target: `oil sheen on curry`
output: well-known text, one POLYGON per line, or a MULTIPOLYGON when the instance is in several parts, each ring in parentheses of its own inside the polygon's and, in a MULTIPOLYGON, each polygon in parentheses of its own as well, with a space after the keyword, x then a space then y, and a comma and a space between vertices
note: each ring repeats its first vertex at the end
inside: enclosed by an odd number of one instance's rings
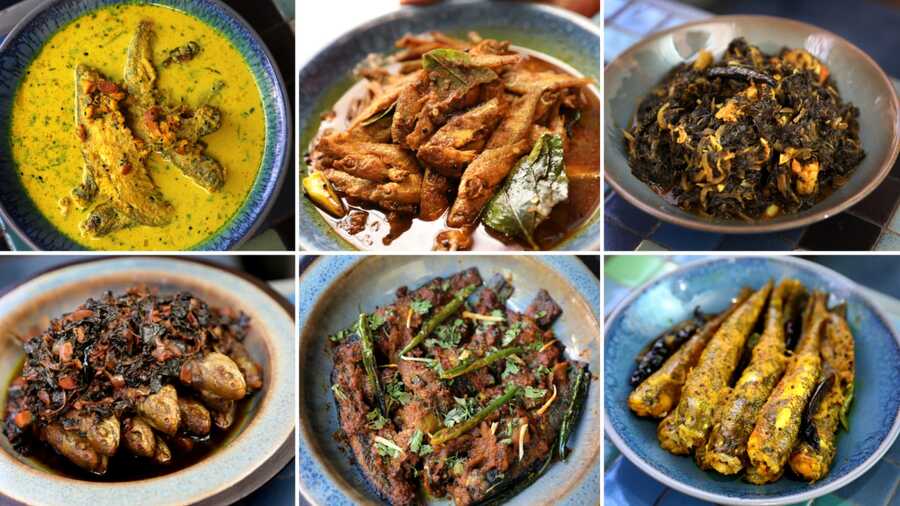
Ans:
POLYGON ((353 246, 362 249, 551 249, 567 239, 591 216, 599 203, 599 101, 591 79, 584 78, 544 55, 472 33, 466 41, 435 32, 417 36, 407 35, 396 42, 399 51, 389 56, 373 55, 355 71, 359 81, 334 105, 309 148, 304 190, 336 232, 353 246))
POLYGON ((70 239, 90 249, 185 249, 197 246, 227 224, 240 208, 257 175, 265 144, 264 113, 255 79, 238 51, 220 34, 200 20, 165 7, 128 5, 100 9, 74 20, 49 39, 31 65, 16 94, 12 120, 12 150, 24 188, 41 213, 70 239))

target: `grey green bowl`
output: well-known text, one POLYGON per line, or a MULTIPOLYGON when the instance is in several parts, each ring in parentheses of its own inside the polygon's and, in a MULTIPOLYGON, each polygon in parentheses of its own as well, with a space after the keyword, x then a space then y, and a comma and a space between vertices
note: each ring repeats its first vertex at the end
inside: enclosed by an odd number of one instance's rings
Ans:
POLYGON ((269 480, 293 458, 294 426, 295 371, 293 362, 295 331, 293 312, 286 303, 258 281, 220 267, 184 259, 129 256, 69 265, 43 274, 11 290, 0 298, 0 411, 5 410, 7 382, 25 354, 15 335, 27 336, 46 327, 50 318, 72 310, 89 297, 98 297, 108 289, 117 294, 139 282, 163 291, 188 290, 215 306, 240 309, 251 317, 251 330, 245 342, 249 352, 264 368, 264 388, 256 393, 248 412, 221 447, 197 463, 176 472, 145 480, 111 483, 79 480, 60 475, 13 451, 4 435, 0 434, 0 504, 11 500, 26 504, 65 504, 71 506, 107 504, 161 505, 202 503, 207 504, 227 504, 242 498, 269 480))
POLYGON ((690 228, 723 233, 751 233, 770 232, 804 226, 833 216, 857 203, 877 187, 890 171, 900 148, 900 107, 895 90, 886 75, 868 55, 841 37, 812 25, 775 17, 742 15, 717 17, 683 25, 651 35, 629 48, 606 67, 604 86, 604 168, 607 182, 630 203, 659 219, 690 228), (694 59, 700 50, 707 50, 720 57, 730 41, 742 36, 768 53, 777 52, 781 47, 804 48, 823 61, 830 71, 844 100, 851 102, 860 109, 860 137, 866 157, 845 185, 809 209, 769 220, 748 222, 706 218, 687 212, 665 200, 632 174, 624 147, 622 130, 629 125, 640 101, 675 64, 694 59))

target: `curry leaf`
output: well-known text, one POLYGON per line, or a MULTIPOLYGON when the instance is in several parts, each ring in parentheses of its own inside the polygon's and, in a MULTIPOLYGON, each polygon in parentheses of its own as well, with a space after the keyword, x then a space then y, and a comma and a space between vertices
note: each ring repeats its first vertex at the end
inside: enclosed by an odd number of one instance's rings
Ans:
POLYGON ((472 88, 478 85, 496 80, 498 76, 494 71, 488 68, 473 65, 470 55, 462 51, 452 49, 443 48, 430 51, 422 56, 422 65, 437 88, 438 94, 445 98, 449 95, 462 95, 472 88))
POLYGON ((568 183, 563 156, 562 138, 557 134, 544 133, 538 140, 530 153, 517 162, 500 190, 489 203, 483 220, 486 225, 495 230, 510 236, 523 238, 535 249, 540 249, 534 238, 534 232, 539 225, 548 218, 554 206, 568 198, 568 183))

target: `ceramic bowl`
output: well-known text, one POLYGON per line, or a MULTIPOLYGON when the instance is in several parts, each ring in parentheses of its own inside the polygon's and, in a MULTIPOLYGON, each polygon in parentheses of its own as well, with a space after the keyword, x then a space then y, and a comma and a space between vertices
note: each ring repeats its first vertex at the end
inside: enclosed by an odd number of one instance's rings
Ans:
MULTIPOLYGON (((334 103, 353 85, 352 71, 370 53, 389 53, 395 51, 394 42, 405 34, 439 31, 463 38, 470 31, 476 31, 483 36, 509 40, 515 45, 530 48, 560 60, 586 76, 600 83, 600 29, 585 18, 554 7, 529 3, 464 1, 445 3, 427 7, 407 7, 367 23, 342 36, 302 66, 299 75, 299 115, 300 153, 306 153, 320 126, 322 114, 330 111, 334 103)), ((335 232, 308 198, 301 194, 299 202, 299 240, 301 248, 308 250, 328 250, 355 249, 335 232)), ((559 245, 557 249, 576 250, 594 250, 600 247, 600 205, 571 238, 559 245)), ((301 178, 308 169, 301 156, 301 178)), ((431 248, 430 240, 421 247, 426 250, 431 248)))
MULTIPOLYGON (((395 289, 401 285, 414 286, 439 275, 447 275, 472 266, 478 267, 484 280, 497 272, 512 273, 515 290, 511 305, 523 311, 540 287, 546 288, 565 311, 553 328, 557 336, 566 346, 569 357, 588 362, 594 376, 599 372, 599 281, 574 257, 504 256, 431 256, 417 257, 395 256, 333 256, 316 259, 301 276, 300 291, 299 408, 299 487, 304 499, 316 506, 339 506, 359 504, 384 504, 370 488, 360 472, 333 436, 339 428, 330 382, 332 358, 328 336, 354 322, 361 310, 369 310, 392 301, 395 289)), ((579 505, 596 503, 600 493, 600 383, 592 380, 584 411, 569 445, 573 450, 566 462, 554 462, 543 477, 513 498, 509 505, 579 505)))
POLYGON ((256 394, 248 414, 226 443, 198 463, 175 472, 146 480, 108 483, 85 481, 64 477, 41 468, 38 463, 20 456, 12 450, 4 435, 0 439, 0 503, 6 498, 25 504, 61 504, 74 505, 119 504, 163 505, 196 503, 227 504, 249 494, 281 470, 293 456, 294 428, 294 323, 292 312, 284 301, 259 282, 219 267, 181 259, 132 256, 73 264, 38 276, 0 297, 0 376, 3 380, 0 402, 5 407, 7 381, 21 362, 23 350, 13 335, 31 335, 47 326, 50 318, 72 310, 88 298, 101 296, 107 289, 119 293, 136 284, 142 283, 169 293, 182 289, 189 290, 212 305, 238 308, 251 316, 252 328, 245 342, 251 355, 263 366, 265 387, 256 394))
POLYGON ((792 20, 762 16, 723 16, 687 24, 654 34, 636 43, 605 68, 604 113, 604 166, 607 182, 630 203, 659 219, 690 228, 724 233, 750 233, 769 232, 803 226, 831 217, 857 203, 878 186, 891 168, 900 148, 900 111, 896 92, 885 74, 869 56, 843 38, 819 28, 792 20), (699 217, 668 202, 632 174, 624 144, 622 130, 629 126, 639 103, 674 65, 694 59, 700 50, 709 50, 719 59, 730 41, 737 37, 743 37, 766 53, 775 53, 783 47, 806 49, 822 61, 829 69, 844 101, 850 101, 859 108, 860 137, 866 156, 847 183, 810 209, 764 221, 748 222, 699 217))
MULTIPOLYGON (((265 113, 266 143, 257 176, 244 202, 232 218, 210 237, 193 247, 200 250, 224 250, 236 247, 255 233, 274 203, 282 184, 289 163, 293 137, 288 96, 281 74, 270 52, 255 31, 233 10, 219 0, 153 0, 153 4, 169 7, 193 16, 214 28, 229 41, 242 56, 256 81, 265 113)), ((133 3, 126 0, 62 0, 45 2, 20 21, 0 45, 0 214, 5 222, 30 248, 45 250, 80 250, 85 248, 58 231, 40 212, 30 199, 19 181, 15 163, 12 159, 9 135, 13 100, 17 88, 29 65, 49 38, 70 21, 98 8, 121 3, 133 3)))
POLYGON ((715 503, 750 505, 800 503, 842 487, 860 476, 885 454, 900 431, 900 338, 883 315, 850 280, 822 266, 791 257, 720 258, 692 263, 652 281, 638 289, 620 304, 607 319, 604 351, 605 417, 607 435, 629 460, 656 479, 682 492, 715 503), (849 414, 850 431, 839 432, 836 456, 828 476, 813 484, 791 477, 789 472, 777 482, 761 486, 747 483, 737 476, 726 476, 700 470, 691 458, 672 455, 659 447, 656 431, 657 421, 637 417, 627 407, 627 398, 631 390, 628 379, 634 364, 633 359, 648 340, 673 324, 687 317, 698 304, 705 311, 722 311, 741 286, 761 287, 768 279, 797 278, 809 289, 825 290, 831 294, 831 303, 845 300, 848 304, 848 321, 856 340, 856 391, 849 414))

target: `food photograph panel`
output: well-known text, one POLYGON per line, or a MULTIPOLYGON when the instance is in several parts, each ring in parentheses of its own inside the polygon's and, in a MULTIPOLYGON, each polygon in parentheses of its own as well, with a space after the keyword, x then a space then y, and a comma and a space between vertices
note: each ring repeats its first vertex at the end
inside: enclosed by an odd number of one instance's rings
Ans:
POLYGON ((604 449, 604 503, 611 506, 630 505, 734 504, 739 505, 811 504, 896 505, 900 474, 900 316, 900 256, 814 256, 629 256, 604 257, 604 417, 606 438, 604 449))
POLYGON ((343 255, 300 258, 298 475, 299 505, 428 504, 594 505, 600 503, 601 447, 599 287, 599 256, 399 256, 343 255))
POLYGON ((293 504, 295 488, 294 443, 295 373, 295 259, 294 255, 238 257, 99 257, 38 256, 0 257, 0 401, 3 417, 0 439, 0 504, 48 505, 177 504, 293 504))
POLYGON ((781 2, 774 0, 613 0, 604 3, 604 244, 607 251, 787 251, 798 250, 839 251, 900 250, 900 165, 896 164, 900 141, 900 109, 897 94, 900 89, 900 39, 893 28, 900 20, 900 3, 888 1, 863 1, 850 4, 838 0, 781 2))
POLYGON ((360 250, 415 252, 430 251, 600 250, 600 139, 601 22, 599 0, 532 2, 460 1, 427 2, 369 1, 333 0, 328 8, 308 8, 300 29, 298 125, 302 189, 298 198, 299 249, 311 251, 360 250))
POLYGON ((77 250, 293 250, 295 242, 293 107, 294 67, 293 0, 185 0, 0 0, 0 250, 77 250))

